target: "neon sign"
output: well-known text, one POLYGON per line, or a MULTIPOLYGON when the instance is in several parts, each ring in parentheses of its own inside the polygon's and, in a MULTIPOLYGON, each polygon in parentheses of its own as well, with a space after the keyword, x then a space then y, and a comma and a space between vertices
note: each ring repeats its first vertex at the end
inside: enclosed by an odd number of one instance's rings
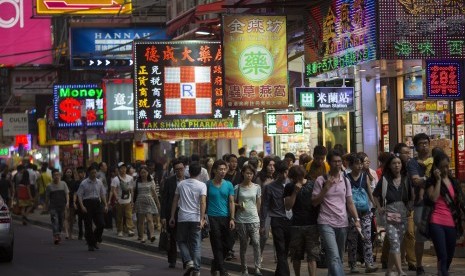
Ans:
POLYGON ((266 113, 267 134, 270 136, 277 135, 286 135, 299 134, 303 134, 303 128, 304 117, 302 112, 291 112, 287 113, 266 113))
POLYGON ((433 62, 427 61, 426 71, 427 89, 427 98, 460 98, 461 94, 461 64, 458 62, 433 62))
POLYGON ((376 15, 376 1, 372 0, 334 0, 327 1, 309 9, 306 14, 305 43, 305 57, 308 64, 306 72, 308 76, 359 64, 363 62, 376 59, 376 32, 377 28, 375 19, 376 15))
POLYGON ((10 153, 9 148, 0 148, 0 156, 5 156, 3 157, 8 156, 9 156, 10 153))
POLYGON ((78 127, 82 126, 82 119, 85 118, 86 126, 92 127, 104 125, 105 110, 104 101, 104 95, 103 90, 100 85, 94 84, 65 84, 63 85, 54 85, 54 117, 58 127, 78 127))

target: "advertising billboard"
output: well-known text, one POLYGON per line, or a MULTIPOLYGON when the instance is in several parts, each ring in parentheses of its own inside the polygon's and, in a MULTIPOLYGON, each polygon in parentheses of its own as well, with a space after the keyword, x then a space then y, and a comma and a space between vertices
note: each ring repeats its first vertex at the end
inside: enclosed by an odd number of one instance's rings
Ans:
POLYGON ((24 135, 29 133, 28 126, 28 114, 26 113, 6 113, 2 115, 3 125, 3 136, 11 136, 24 135))
POLYGON ((136 130, 203 129, 229 129, 238 127, 238 115, 236 110, 225 111, 223 100, 223 86, 222 51, 220 42, 206 41, 135 41, 134 46, 135 65, 134 63, 135 123, 136 130))
POLYGON ((105 132, 134 131, 134 94, 133 79, 108 79, 103 81, 103 86, 106 102, 106 109, 105 132))
POLYGON ((150 40, 165 40, 169 38, 166 33, 164 28, 160 27, 142 27, 138 26, 128 27, 82 27, 72 26, 70 30, 70 41, 71 69, 101 69, 101 70, 113 68, 128 68, 133 65, 132 56, 132 42, 135 40, 145 39, 150 40))
POLYGON ((286 30, 286 16, 236 15, 224 15, 223 22, 224 67, 228 70, 224 70, 225 92, 225 107, 229 109, 280 108, 287 108, 289 103, 288 85, 287 52, 282 49, 287 49, 286 30))
POLYGON ((84 15, 82 14, 93 15, 130 14, 132 11, 132 1, 122 0, 59 0, 61 1, 53 0, 36 0, 36 11, 38 15, 84 15))
POLYGON ((84 119, 85 119, 86 126, 91 127, 104 126, 105 109, 104 100, 104 95, 103 90, 100 84, 56 84, 53 89, 54 95, 54 115, 55 125, 59 127, 81 127, 84 119))
POLYGON ((15 66, 27 64, 52 64, 52 45, 51 22, 51 18, 34 18, 32 11, 32 1, 22 0, 15 0, 13 1, 0 1, 0 35, 1 39, 0 48, 0 66, 15 66))
POLYGON ((304 29, 305 37, 304 44, 305 58, 307 65, 306 70, 307 76, 311 76, 338 69, 359 64, 367 61, 376 59, 376 46, 377 36, 376 13, 376 0, 329 0, 323 1, 318 5, 313 5, 305 12, 305 24, 304 29))

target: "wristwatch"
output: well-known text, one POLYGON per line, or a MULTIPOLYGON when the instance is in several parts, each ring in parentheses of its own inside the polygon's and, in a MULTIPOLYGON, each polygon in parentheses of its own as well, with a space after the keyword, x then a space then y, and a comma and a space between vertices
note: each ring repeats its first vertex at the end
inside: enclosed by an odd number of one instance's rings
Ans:
POLYGON ((359 221, 360 221, 360 218, 357 218, 354 220, 359 221))

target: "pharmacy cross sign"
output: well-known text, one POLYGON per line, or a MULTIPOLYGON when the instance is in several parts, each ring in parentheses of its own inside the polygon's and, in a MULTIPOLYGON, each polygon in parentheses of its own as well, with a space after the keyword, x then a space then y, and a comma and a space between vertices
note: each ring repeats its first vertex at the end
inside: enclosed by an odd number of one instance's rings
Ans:
POLYGON ((350 87, 337 87, 333 88, 327 87, 315 87, 313 88, 302 87, 298 88, 295 88, 296 107, 303 111, 354 111, 354 88, 350 87))

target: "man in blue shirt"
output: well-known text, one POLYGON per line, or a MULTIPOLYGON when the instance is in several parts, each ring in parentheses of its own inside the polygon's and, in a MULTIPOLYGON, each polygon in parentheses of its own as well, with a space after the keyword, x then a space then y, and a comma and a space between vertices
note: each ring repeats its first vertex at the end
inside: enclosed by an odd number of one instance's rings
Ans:
POLYGON ((207 213, 210 226, 210 240, 213 253, 214 259, 211 265, 211 270, 212 274, 219 270, 221 276, 227 276, 229 275, 224 266, 224 259, 229 250, 232 239, 232 235, 231 230, 235 229, 235 223, 234 219, 235 215, 234 202, 234 189, 231 182, 224 180, 228 167, 226 162, 222 160, 218 160, 213 163, 212 169, 213 175, 212 179, 207 182, 207 213))

